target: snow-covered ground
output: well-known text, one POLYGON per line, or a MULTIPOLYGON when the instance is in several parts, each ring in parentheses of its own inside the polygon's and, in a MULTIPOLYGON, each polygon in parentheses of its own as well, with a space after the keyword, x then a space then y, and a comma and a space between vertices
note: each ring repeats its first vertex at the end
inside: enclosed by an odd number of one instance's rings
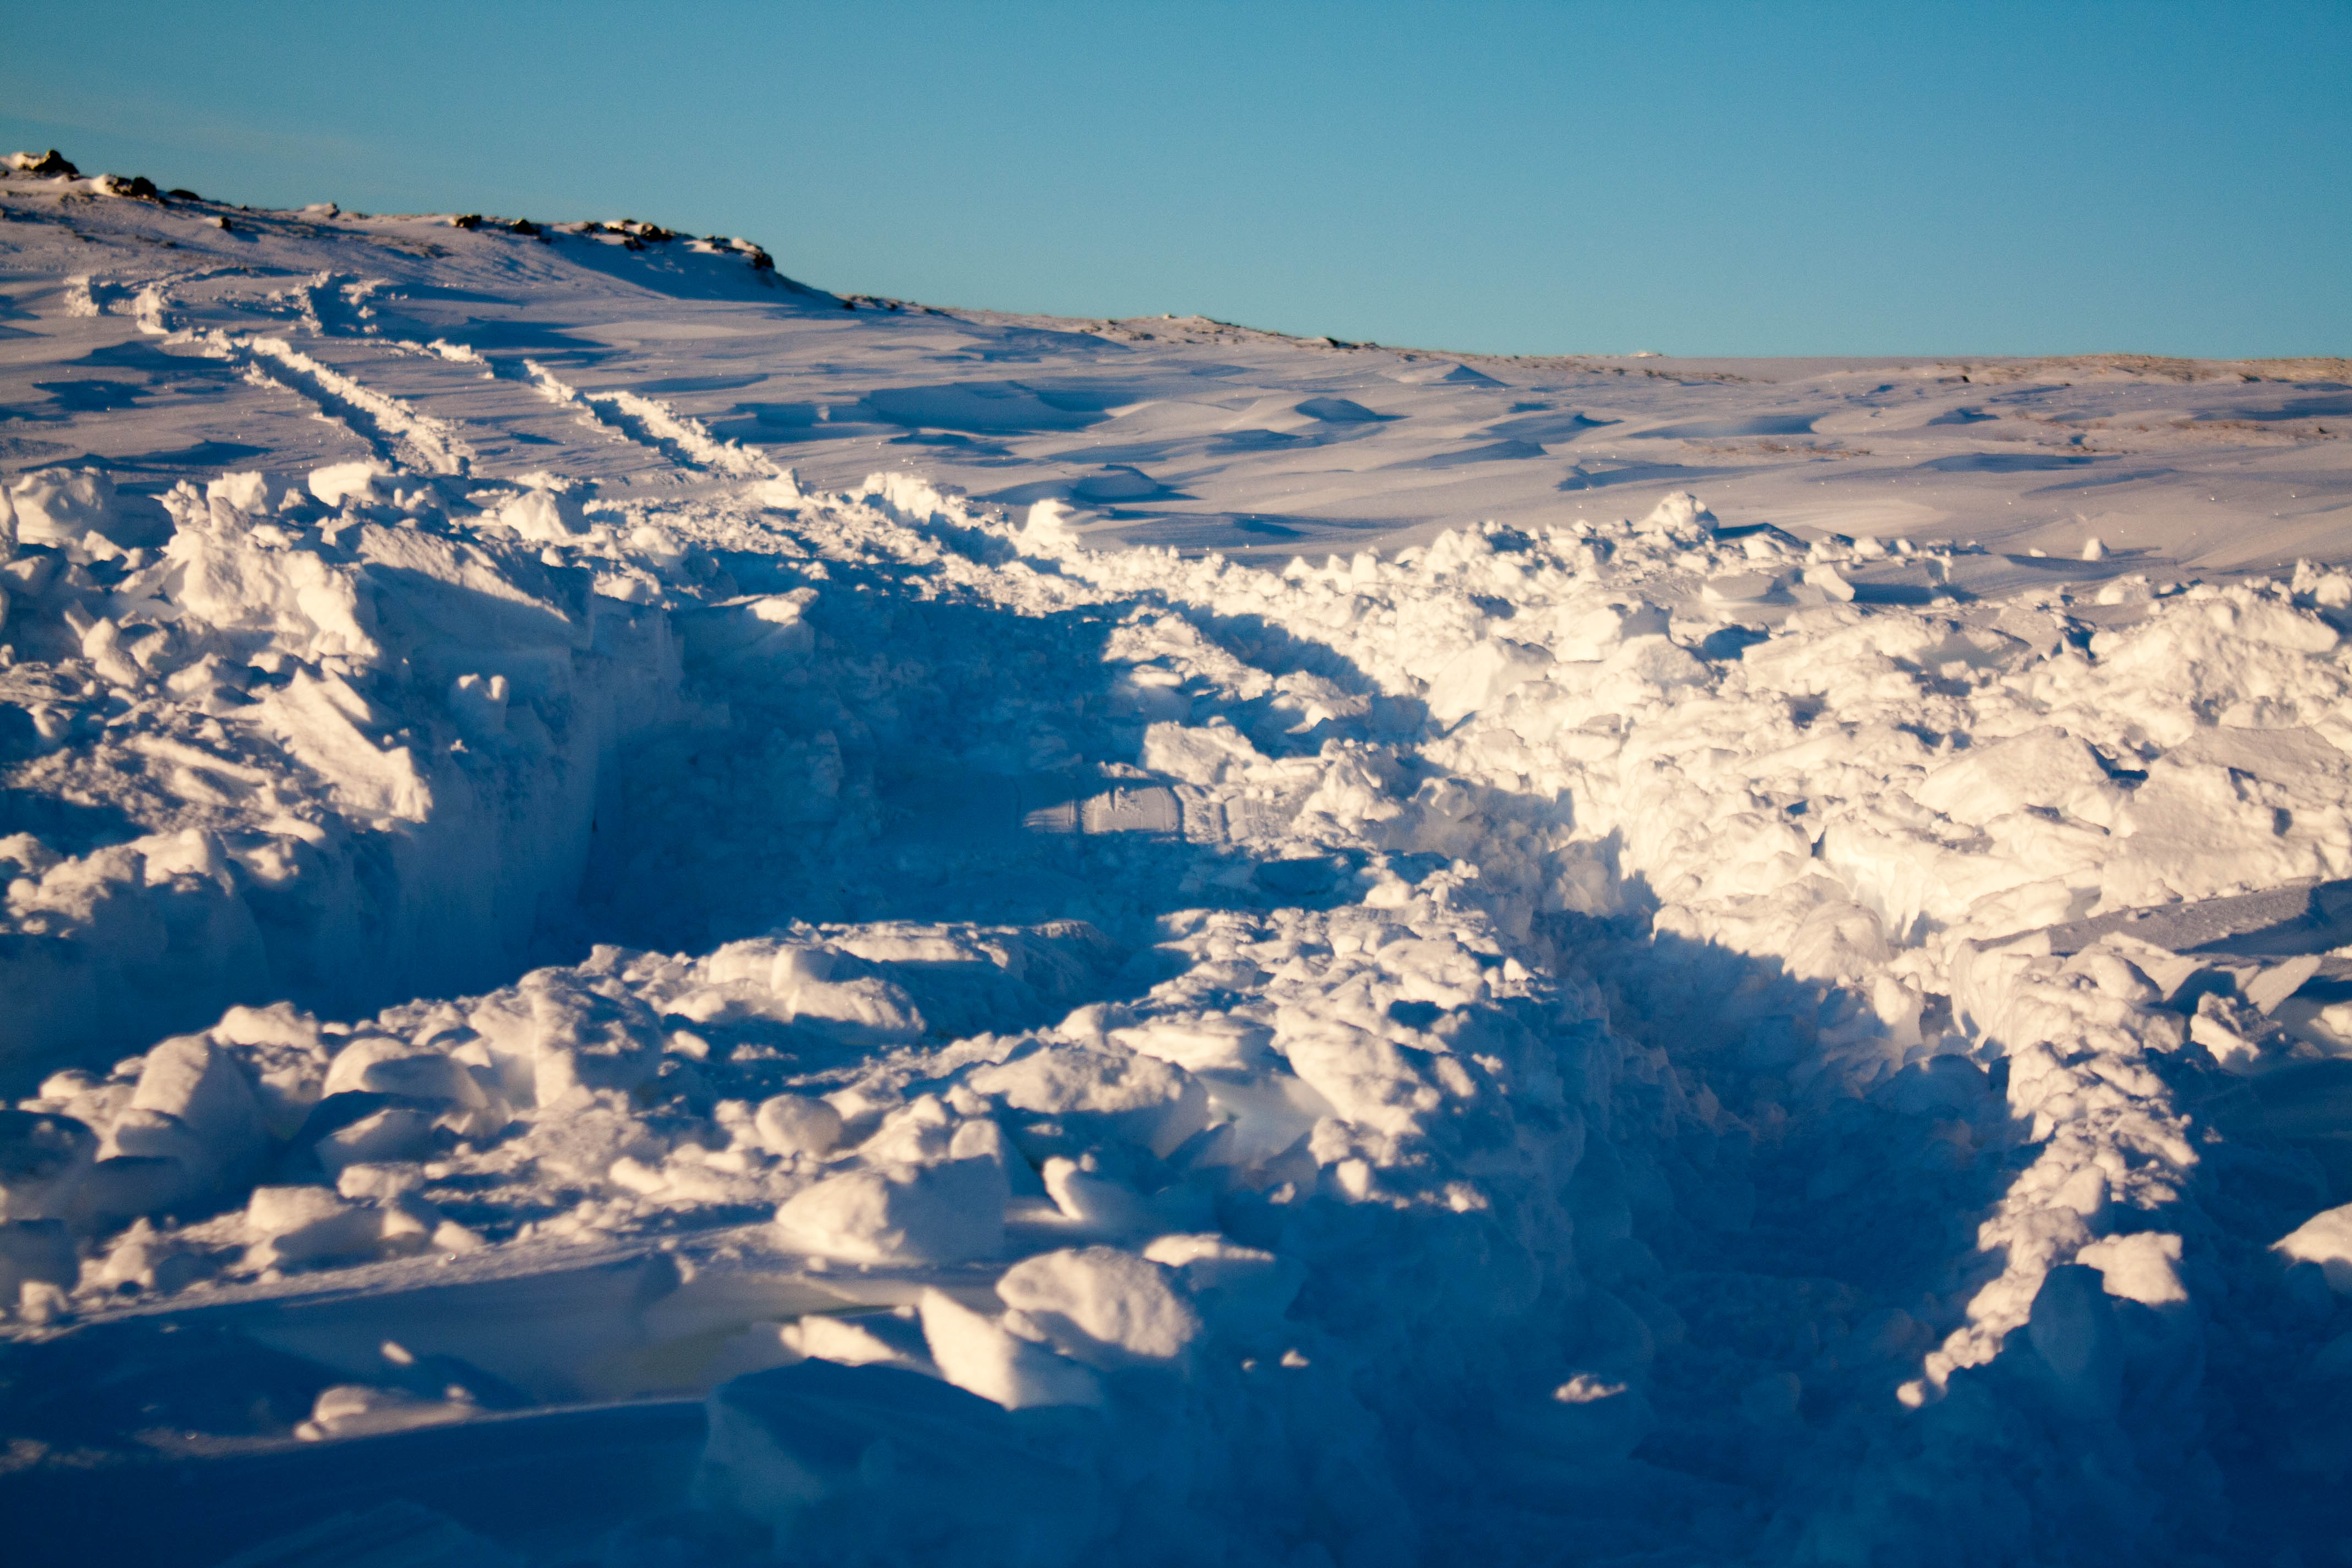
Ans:
POLYGON ((18 160, 0 186, 0 859, 10 863, 0 947, 0 1529, 29 1562, 1328 1563, 2341 1562, 2352 1450, 2352 367, 2340 362, 1496 360, 1288 338, 1195 319, 1072 322, 828 295, 788 280, 753 244, 609 224, 250 211, 18 160))

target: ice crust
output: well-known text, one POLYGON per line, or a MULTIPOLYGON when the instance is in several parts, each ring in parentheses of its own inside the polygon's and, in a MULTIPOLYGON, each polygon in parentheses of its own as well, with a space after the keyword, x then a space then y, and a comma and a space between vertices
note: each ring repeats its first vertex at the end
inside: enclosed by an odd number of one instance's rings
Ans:
MULTIPOLYGON (((706 1395, 709 1440, 691 1491, 600 1547, 612 1561, 1152 1563, 2225 1561, 2326 1539, 2324 1500, 2249 1520, 2246 1498, 2342 1486, 2352 1265, 2338 1077, 2352 1050, 2337 882, 2352 878, 2352 574, 2320 566, 2084 605, 2063 593, 1894 604, 1853 591, 1877 542, 1730 526, 1680 490, 1632 519, 1463 524, 1404 550, 1276 564, 1101 543, 1058 497, 1007 510, 898 471, 820 490, 648 393, 572 384, 563 365, 438 341, 396 351, 516 389, 675 471, 667 491, 496 469, 486 433, 372 386, 330 352, 379 297, 321 275, 289 294, 309 344, 182 322, 164 283, 134 291, 91 275, 65 289, 68 313, 123 314, 175 354, 307 399, 369 453, 141 492, 103 465, 38 468, 0 485, 9 878, 0 958, 0 1300, 21 1357, 157 1321, 215 1326, 315 1373, 278 1436, 331 1447, 558 1405, 706 1395)), ((1297 414, 1376 432, 1371 410, 1328 397, 1297 414)), ((1939 582, 1965 552, 1905 547, 1939 582)))

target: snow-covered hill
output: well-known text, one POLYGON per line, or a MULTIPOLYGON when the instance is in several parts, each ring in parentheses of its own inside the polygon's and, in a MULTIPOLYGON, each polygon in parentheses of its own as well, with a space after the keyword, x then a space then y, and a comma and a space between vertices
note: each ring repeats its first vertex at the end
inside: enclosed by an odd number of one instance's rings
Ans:
POLYGON ((1175 321, 1049 321, 824 294, 782 278, 758 246, 610 224, 249 211, 19 155, 0 188, 0 858, 12 862, 0 941, 1 1497, 25 1551, 106 1561, 1216 1563, 2322 1561, 2340 1538, 2352 1373, 2352 674, 2345 365, 2127 360, 1780 363, 1467 359, 1175 321))

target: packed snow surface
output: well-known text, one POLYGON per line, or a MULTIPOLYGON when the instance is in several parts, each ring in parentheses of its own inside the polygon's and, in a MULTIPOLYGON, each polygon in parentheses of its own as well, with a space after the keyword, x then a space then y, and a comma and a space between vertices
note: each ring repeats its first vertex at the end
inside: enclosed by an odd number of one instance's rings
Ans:
POLYGON ((29 1560, 436 1563, 1877 1563, 2342 1562, 2352 1458, 2352 646, 2351 376, 2342 363, 1494 361, 1282 337, 1198 320, 1063 322, 830 296, 782 278, 759 247, 646 226, 256 212, 21 155, 0 185, 0 1526, 29 1560))

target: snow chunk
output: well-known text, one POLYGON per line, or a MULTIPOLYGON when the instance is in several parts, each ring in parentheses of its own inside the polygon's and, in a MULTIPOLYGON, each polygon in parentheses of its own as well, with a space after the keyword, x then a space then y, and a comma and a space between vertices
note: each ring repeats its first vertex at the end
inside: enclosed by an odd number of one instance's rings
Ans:
POLYGON ((577 1089, 630 1090, 649 1079, 660 1065, 661 1037, 658 1022, 642 1001, 625 995, 612 996, 562 970, 541 970, 526 976, 518 987, 483 1001, 467 1020, 483 1037, 507 1096, 518 1103, 548 1106, 577 1089))
POLYGON ((568 543, 587 531, 588 525, 582 501, 571 486, 550 480, 530 489, 499 505, 494 521, 512 529, 524 540, 540 543, 568 543))
POLYGON ((330 507, 339 507, 350 500, 371 505, 381 499, 375 488, 377 480, 390 479, 393 471, 382 462, 362 460, 326 466, 311 470, 308 479, 308 489, 320 502, 330 507))
POLYGON ((1168 1062, 1191 1072, 1222 1069, 1247 1071, 1265 1065, 1272 1032, 1263 1026, 1212 1013, 1196 1018, 1155 1018, 1135 1026, 1111 1029, 1108 1037, 1111 1042, 1132 1051, 1168 1062))
POLYGON ((267 1127, 250 1084, 234 1058, 204 1036, 183 1036, 167 1040, 148 1051, 131 1104, 132 1110, 172 1119, 195 1138, 213 1168, 225 1174, 239 1171, 260 1156, 267 1146, 267 1127))
POLYGON ((1165 1268, 1132 1254, 1105 1246, 1052 1252, 1022 1260, 998 1279, 997 1293, 1014 1312, 1007 1321, 1022 1333, 1047 1342, 1065 1354, 1107 1370, 1172 1363, 1182 1357, 1202 1329, 1198 1315, 1172 1289, 1165 1268))
POLYGON ((1634 638, 1665 636, 1671 623, 1666 609, 1645 602, 1595 604, 1580 597, 1562 605, 1554 615, 1553 653, 1561 662, 1595 662, 1606 658, 1620 645, 1634 638))
POLYGON ((206 500, 258 518, 283 510, 290 503, 299 503, 300 489, 284 477, 255 470, 226 473, 205 483, 206 500))
POLYGON ((1146 728, 1140 759, 1144 768, 1195 785, 1208 786, 1263 765, 1266 760, 1248 740, 1224 722, 1195 728, 1163 720, 1146 728))
POLYGON ((1283 1006, 1276 1015, 1276 1045, 1300 1079, 1324 1098, 1340 1119, 1400 1138, 1418 1131, 1423 1118, 1442 1107, 1445 1097, 1439 1088, 1424 1079, 1394 1042, 1343 1020, 1303 1008, 1283 1006))
POLYGON ((993 1255, 1003 1248, 1005 1207, 1011 1194, 1003 1165, 993 1158, 958 1159, 924 1166, 890 1165, 831 1176, 798 1193, 782 1205, 775 1218, 789 1242, 813 1253, 858 1262, 954 1263, 993 1255))
POLYGON ((2338 1294, 2352 1295, 2352 1204, 2319 1213, 2273 1245, 2273 1250, 2290 1262, 2315 1264, 2321 1268, 2330 1287, 2338 1294))
POLYGON ((422 822, 432 815, 433 795, 408 746, 383 747, 370 731, 382 722, 376 710, 340 676, 316 677, 299 669, 284 688, 270 693, 257 708, 254 721, 326 782, 338 805, 356 815, 422 822))
POLYGON ((1124 1141, 1139 1143, 1163 1158, 1208 1124, 1208 1097, 1201 1083, 1171 1063, 1123 1050, 1107 1051, 1086 1047, 1045 1047, 1004 1064, 976 1069, 966 1081, 974 1092, 1000 1098, 1016 1109, 1045 1115, 1099 1118, 1124 1141))
POLYGON ((1011 1410, 1043 1405, 1102 1405, 1103 1390, 1092 1373, 1014 1333, 1003 1323, 961 1303, 936 1289, 925 1289, 919 1304, 925 1338, 936 1363, 949 1382, 1011 1410))
POLYGON ((840 1139, 844 1122, 839 1111, 824 1100, 794 1094, 781 1094, 762 1101, 754 1115, 754 1126, 763 1146, 778 1156, 803 1154, 821 1155, 830 1151, 840 1139))
POLYGON ((1931 772, 1914 790, 1914 799, 1958 821, 1981 826, 1996 818, 2032 807, 2048 807, 2103 826, 2114 822, 2123 797, 2088 745, 2054 727, 2043 726, 2008 739, 1969 749, 1931 772))
POLYGON ((1071 524, 1076 515, 1066 502, 1049 498, 1034 502, 1030 509, 1018 540, 1024 552, 1053 558, 1066 554, 1079 547, 1079 537, 1071 524))
POLYGON ((1683 542, 1696 542, 1710 535, 1717 520, 1693 493, 1676 490, 1663 497, 1651 512, 1634 525, 1639 532, 1664 536, 1683 542))
POLYGON ((110 559, 123 554, 124 542, 156 542, 141 538, 148 530, 125 517, 110 475, 100 469, 48 469, 22 477, 7 489, 16 543, 52 545, 78 563, 110 559))
POLYGON ((1496 703, 1515 688, 1547 672, 1553 658, 1541 648, 1491 637, 1480 640, 1448 662, 1430 682, 1427 700, 1432 716, 1441 723, 1451 723, 1496 703))
POLYGON ((247 1226, 257 1244, 248 1261, 263 1268, 373 1255, 383 1238, 382 1216, 373 1208, 347 1203, 327 1188, 311 1186, 263 1186, 254 1189, 246 1210, 247 1226))
POLYGON ((2151 1306, 2163 1306, 2188 1301, 2189 1296, 2178 1272, 2183 1242, 2178 1235, 2147 1232, 2105 1238, 2079 1249, 2074 1261, 2099 1270, 2106 1293, 2151 1306))
POLYGON ((165 545, 165 557, 176 566, 172 598, 186 613, 236 637, 236 641, 252 648, 273 644, 310 662, 332 657, 369 664, 382 656, 372 628, 373 609, 362 605, 353 573, 310 551, 268 548, 247 533, 218 526, 182 527, 165 545))
POLYGON ((269 1136, 281 1140, 292 1137, 323 1093, 328 1060, 316 1019, 284 1002, 263 1008, 232 1006, 210 1032, 214 1041, 230 1049, 247 1071, 269 1136))

